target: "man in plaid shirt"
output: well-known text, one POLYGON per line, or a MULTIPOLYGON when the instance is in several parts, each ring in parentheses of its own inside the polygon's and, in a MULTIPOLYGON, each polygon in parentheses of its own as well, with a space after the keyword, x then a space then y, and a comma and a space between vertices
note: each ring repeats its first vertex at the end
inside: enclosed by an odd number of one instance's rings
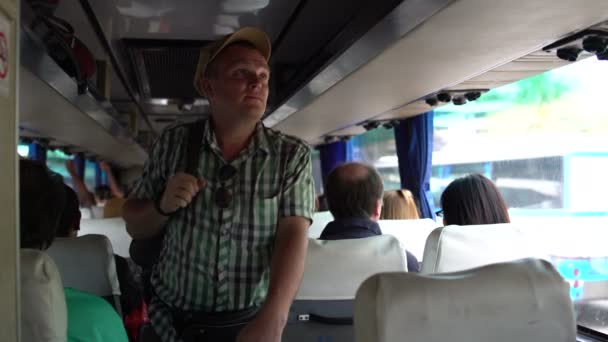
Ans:
POLYGON ((205 324, 250 312, 254 312, 246 322, 234 328, 228 318, 227 329, 220 328, 216 336, 213 328, 200 328, 194 339, 248 342, 279 342, 286 322, 290 306, 301 280, 307 245, 307 230, 311 222, 314 205, 314 190, 309 147, 299 140, 264 127, 260 120, 265 110, 268 93, 270 43, 265 33, 253 28, 245 28, 202 49, 194 85, 209 101, 212 115, 204 121, 197 174, 187 174, 178 170, 186 152, 188 130, 186 125, 176 125, 164 131, 153 147, 142 176, 124 207, 124 216, 130 234, 136 239, 151 237, 166 231, 159 261, 153 271, 151 281, 154 294, 149 306, 150 318, 158 340, 166 342, 188 340, 187 328, 192 323, 183 317, 207 317, 200 323, 205 324))

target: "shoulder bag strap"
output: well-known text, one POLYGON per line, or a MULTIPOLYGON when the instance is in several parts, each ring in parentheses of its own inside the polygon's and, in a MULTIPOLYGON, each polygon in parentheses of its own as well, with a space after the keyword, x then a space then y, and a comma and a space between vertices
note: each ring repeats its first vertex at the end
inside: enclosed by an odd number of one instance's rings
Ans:
POLYGON ((205 120, 200 120, 189 124, 188 129, 188 138, 186 150, 185 168, 184 171, 189 174, 196 176, 200 157, 200 149, 202 144, 202 140, 205 127, 205 120))

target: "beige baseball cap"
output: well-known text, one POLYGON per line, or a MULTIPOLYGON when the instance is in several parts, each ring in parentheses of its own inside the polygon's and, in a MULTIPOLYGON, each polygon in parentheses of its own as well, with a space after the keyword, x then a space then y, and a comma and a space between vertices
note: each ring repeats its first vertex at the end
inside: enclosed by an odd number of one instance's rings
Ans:
POLYGON ((202 85, 202 81, 207 67, 217 56, 222 50, 232 43, 240 41, 244 41, 250 43, 260 51, 267 61, 269 60, 271 52, 271 43, 266 33, 259 29, 252 27, 244 27, 233 33, 228 35, 221 39, 211 43, 200 50, 199 60, 195 74, 194 82, 194 86, 200 95, 205 96, 202 85))

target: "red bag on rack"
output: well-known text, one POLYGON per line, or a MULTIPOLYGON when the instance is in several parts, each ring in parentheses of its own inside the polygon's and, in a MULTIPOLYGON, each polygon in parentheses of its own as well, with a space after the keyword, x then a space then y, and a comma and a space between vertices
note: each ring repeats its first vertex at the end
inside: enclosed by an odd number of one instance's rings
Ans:
MULTIPOLYGON (((82 41, 76 37, 73 27, 67 22, 62 19, 52 16, 48 17, 43 17, 42 20, 53 30, 61 36, 70 48, 77 62, 77 66, 81 75, 85 79, 89 79, 96 73, 96 66, 94 58, 92 54, 82 41)), ((64 63, 59 63, 69 75, 76 78, 76 71, 66 65, 64 68, 64 63)))
POLYGON ((93 55, 83 42, 77 38, 75 31, 71 24, 64 20, 55 16, 54 14, 61 0, 29 0, 28 3, 31 7, 35 15, 35 19, 29 24, 29 28, 41 39, 45 46, 48 53, 55 61, 70 77, 74 77, 77 81, 79 93, 83 93, 86 91, 88 80, 96 74, 96 64, 93 55))

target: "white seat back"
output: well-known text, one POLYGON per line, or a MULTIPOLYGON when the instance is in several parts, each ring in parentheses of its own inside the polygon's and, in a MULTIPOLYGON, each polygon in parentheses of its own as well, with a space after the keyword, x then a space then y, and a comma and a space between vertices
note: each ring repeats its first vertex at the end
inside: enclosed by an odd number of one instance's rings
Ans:
POLYGON ((546 258, 542 251, 535 247, 528 237, 518 226, 511 224, 495 224, 491 225, 449 226, 435 229, 429 236, 426 242, 422 264, 421 273, 440 273, 457 271, 494 263, 503 262, 532 257, 539 258, 546 258))
POLYGON ((104 235, 110 240, 114 253, 125 258, 129 258, 129 247, 132 240, 131 236, 127 233, 125 221, 121 218, 111 218, 109 219, 85 219, 81 220, 80 227, 79 236, 94 234, 104 235))
POLYGON ((366 238, 342 240, 321 240, 309 239, 308 249, 302 283, 295 299, 302 300, 337 300, 354 299, 357 288, 366 279, 375 273, 393 271, 406 271, 407 267, 404 250, 396 238, 389 235, 382 235, 366 238))
POLYGON ((59 269, 65 287, 69 287, 103 297, 120 296, 120 290, 112 247, 108 238, 102 235, 87 235, 74 238, 59 238, 55 240, 48 250, 48 254, 53 258, 59 269))
POLYGON ((404 250, 396 238, 389 235, 382 235, 367 238, 344 240, 337 240, 325 241, 310 239, 309 244, 302 284, 291 307, 287 326, 284 331, 282 341, 287 342, 298 342, 317 341, 320 335, 333 342, 351 342, 355 338, 352 323, 354 297, 357 289, 362 282, 374 273, 385 271, 404 271, 407 267, 404 250))
MULTIPOLYGON (((418 219, 416 220, 379 220, 378 223, 383 234, 395 236, 407 250, 413 254, 418 260, 422 260, 424 250, 425 242, 430 233, 436 228, 441 225, 431 219, 418 219)), ((313 222, 308 231, 308 236, 315 239, 319 238, 324 229, 329 222, 333 221, 333 217, 329 211, 318 212, 313 215, 313 222)))
POLYGON ((513 262, 489 265, 460 272, 430 275, 425 276, 411 273, 390 273, 378 274, 365 281, 357 293, 355 304, 355 329, 357 342, 417 342, 421 341, 430 342, 502 342, 523 341, 546 342, 570 342, 576 340, 576 328, 574 314, 568 291, 568 286, 549 262, 537 259, 526 259, 513 262))
POLYGON ((419 219, 415 220, 378 220, 382 233, 394 236, 399 240, 406 250, 413 254, 419 261, 422 260, 425 244, 427 238, 433 230, 441 225, 431 219, 419 219))
POLYGON ((52 258, 45 253, 37 250, 23 249, 20 252, 21 328, 21 341, 55 342, 67 342, 67 312, 64 289, 62 283, 60 274, 52 258))
POLYGON ((313 214, 313 221, 311 225, 308 230, 308 237, 315 239, 319 238, 326 225, 330 222, 334 220, 332 214, 328 211, 321 212, 317 212, 313 214))

